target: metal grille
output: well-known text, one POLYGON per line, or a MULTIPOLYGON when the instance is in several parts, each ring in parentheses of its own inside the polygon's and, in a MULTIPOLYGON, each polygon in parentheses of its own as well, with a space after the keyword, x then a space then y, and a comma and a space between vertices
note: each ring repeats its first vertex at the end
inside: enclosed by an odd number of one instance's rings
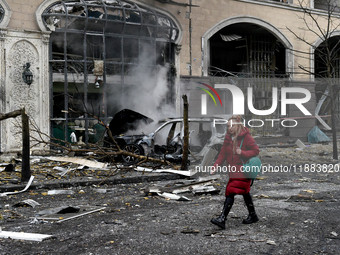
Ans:
MULTIPOLYGON (((113 102, 108 100, 109 96, 114 95, 122 101, 129 101, 124 96, 125 91, 139 85, 137 81, 131 77, 132 71, 142 65, 147 66, 151 72, 161 66, 174 66, 174 43, 179 35, 179 30, 172 19, 163 14, 128 1, 113 0, 102 0, 90 1, 81 0, 77 1, 60 1, 48 7, 42 15, 45 26, 52 31, 50 43, 50 58, 51 104, 51 127, 63 124, 64 140, 70 141, 70 127, 81 125, 80 129, 84 129, 83 142, 88 143, 92 125, 96 122, 95 116, 108 123, 112 113, 116 112, 113 102)), ((170 93, 167 102, 173 102, 173 81, 170 70, 168 76, 170 93)))

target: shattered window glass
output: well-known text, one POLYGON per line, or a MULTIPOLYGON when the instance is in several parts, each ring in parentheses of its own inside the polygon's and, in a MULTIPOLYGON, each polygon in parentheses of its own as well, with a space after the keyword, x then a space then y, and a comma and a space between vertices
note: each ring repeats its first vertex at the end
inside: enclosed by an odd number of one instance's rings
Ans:
POLYGON ((105 33, 121 33, 125 34, 168 39, 174 42, 178 37, 179 29, 171 19, 161 14, 131 2, 116 0, 108 0, 104 1, 60 1, 48 7, 42 15, 44 24, 50 31, 63 30, 75 30, 96 32, 105 33))

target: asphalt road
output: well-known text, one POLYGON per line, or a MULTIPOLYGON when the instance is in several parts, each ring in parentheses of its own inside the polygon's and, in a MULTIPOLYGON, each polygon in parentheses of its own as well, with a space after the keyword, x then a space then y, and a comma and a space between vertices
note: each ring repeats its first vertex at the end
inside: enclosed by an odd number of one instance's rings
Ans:
POLYGON ((227 180, 227 175, 220 175, 213 185, 220 190, 220 194, 210 194, 194 195, 191 191, 179 195, 187 197, 190 201, 178 201, 162 197, 156 194, 145 193, 147 188, 157 185, 161 187, 172 187, 189 183, 197 180, 183 178, 175 180, 166 180, 162 181, 80 187, 72 187, 66 190, 73 191, 73 194, 64 194, 48 195, 48 188, 39 188, 14 195, 1 197, 0 220, 2 231, 8 231, 51 235, 54 237, 40 241, 17 240, 0 238, 0 254, 206 254, 340 254, 340 206, 340 173, 331 169, 329 165, 322 171, 300 171, 280 172, 277 167, 276 172, 264 173, 254 184, 251 192, 260 221, 250 225, 243 225, 241 220, 248 215, 241 196, 236 196, 234 205, 228 217, 225 230, 221 230, 210 223, 210 219, 220 213, 221 207, 224 200, 224 190, 227 180), (66 220, 67 214, 62 215, 56 220, 36 220, 36 216, 40 211, 61 206, 90 206, 104 209, 78 217, 66 220), (18 203, 27 199, 31 199, 41 204, 34 207, 28 206, 13 207, 18 203))

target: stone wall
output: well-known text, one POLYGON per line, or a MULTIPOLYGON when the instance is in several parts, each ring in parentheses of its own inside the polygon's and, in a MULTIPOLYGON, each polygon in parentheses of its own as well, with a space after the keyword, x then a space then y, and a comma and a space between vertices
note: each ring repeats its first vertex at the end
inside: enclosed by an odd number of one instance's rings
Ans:
MULTIPOLYGON (((2 93, 3 91, 5 96, 1 97, 2 103, 2 107, 1 112, 5 113, 24 108, 29 116, 31 122, 31 129, 34 123, 44 134, 49 134, 50 127, 49 122, 49 116, 50 112, 49 107, 50 103, 49 94, 50 88, 49 84, 48 69, 48 45, 49 33, 15 31, 9 30, 6 35, 2 37, 1 50, 1 62, 6 64, 1 68, 2 93), (23 67, 27 63, 31 64, 30 70, 33 74, 33 82, 30 86, 25 83, 22 77, 23 67)), ((13 119, 8 119, 1 122, 1 151, 20 151, 22 146, 21 131, 21 117, 13 119)), ((37 135, 31 132, 31 135, 37 135)))

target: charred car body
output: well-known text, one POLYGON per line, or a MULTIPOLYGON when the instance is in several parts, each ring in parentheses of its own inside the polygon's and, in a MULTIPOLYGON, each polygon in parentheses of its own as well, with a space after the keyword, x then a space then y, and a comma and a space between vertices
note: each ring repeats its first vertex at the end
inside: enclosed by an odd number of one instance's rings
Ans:
MULTIPOLYGON (((123 120, 124 118, 116 118, 117 113, 110 123, 109 127, 117 144, 123 149, 138 155, 147 155, 154 158, 165 159, 172 162, 181 162, 183 150, 183 141, 184 131, 183 118, 171 118, 162 120, 158 122, 160 126, 153 132, 146 135, 144 134, 122 135, 123 129, 117 127, 122 125, 118 120, 123 120)), ((194 162, 201 161, 208 151, 212 148, 219 151, 223 143, 226 130, 226 123, 223 118, 189 118, 189 161, 194 162)), ((124 114, 132 113, 136 118, 130 118, 130 122, 125 120, 124 126, 130 129, 136 129, 138 125, 151 123, 152 119, 130 110, 124 110, 124 114)), ((122 156, 122 160, 127 163, 134 163, 139 160, 130 156, 122 156)), ((106 144, 113 145, 111 140, 107 135, 105 139, 106 144)))

